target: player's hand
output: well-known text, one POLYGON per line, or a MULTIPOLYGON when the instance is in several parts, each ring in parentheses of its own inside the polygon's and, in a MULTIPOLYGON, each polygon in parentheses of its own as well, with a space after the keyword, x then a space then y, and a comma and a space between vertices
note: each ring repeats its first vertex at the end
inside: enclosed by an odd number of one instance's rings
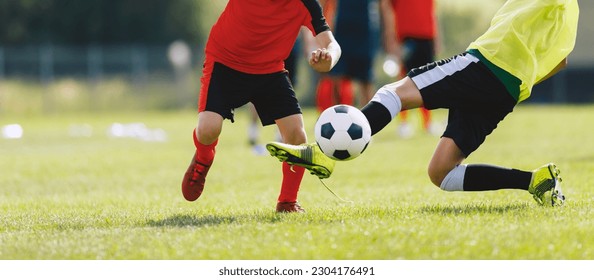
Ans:
POLYGON ((329 51, 325 48, 319 48, 319 49, 312 51, 310 56, 309 63, 314 70, 318 72, 326 72, 330 71, 333 65, 332 61, 333 59, 329 51))

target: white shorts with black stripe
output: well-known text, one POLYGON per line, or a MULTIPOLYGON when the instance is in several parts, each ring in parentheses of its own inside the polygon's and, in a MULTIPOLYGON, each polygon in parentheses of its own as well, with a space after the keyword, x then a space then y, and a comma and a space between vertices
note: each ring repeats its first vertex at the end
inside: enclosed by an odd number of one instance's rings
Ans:
POLYGON ((463 53, 453 57, 425 65, 411 70, 408 75, 420 90, 426 109, 449 108, 448 124, 442 137, 452 138, 464 154, 468 156, 482 144, 487 136, 495 129, 500 121, 508 114, 513 111, 516 101, 509 93, 502 82, 495 76, 491 70, 476 57, 468 53, 463 53))

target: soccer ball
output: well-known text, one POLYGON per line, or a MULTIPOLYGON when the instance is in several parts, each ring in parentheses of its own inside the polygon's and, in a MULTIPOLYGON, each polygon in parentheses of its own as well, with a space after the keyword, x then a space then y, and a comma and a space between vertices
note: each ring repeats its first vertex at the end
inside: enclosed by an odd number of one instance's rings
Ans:
POLYGON ((359 156, 367 147, 371 138, 371 128, 366 118, 362 112, 353 106, 345 105, 336 105, 323 111, 316 122, 314 130, 315 139, 322 152, 329 157, 333 159, 342 161, 351 160, 359 156))

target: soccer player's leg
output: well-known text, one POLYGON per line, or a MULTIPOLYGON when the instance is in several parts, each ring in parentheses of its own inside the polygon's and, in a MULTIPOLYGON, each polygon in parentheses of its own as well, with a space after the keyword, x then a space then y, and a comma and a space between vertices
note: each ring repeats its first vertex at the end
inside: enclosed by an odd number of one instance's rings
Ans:
POLYGON ((459 190, 463 190, 463 177, 455 176, 456 169, 466 157, 460 148, 456 144, 452 138, 446 137, 442 137, 439 142, 430 161, 428 168, 428 174, 431 182, 442 189, 452 191, 459 190))
POLYGON ((289 135, 283 138, 285 143, 273 142, 267 144, 267 148, 271 155, 276 157, 281 161, 291 165, 302 167, 307 169, 313 174, 321 178, 326 178, 331 175, 335 162, 322 153, 317 144, 305 144, 307 139, 304 131, 302 114, 289 116, 275 121, 276 122, 282 135, 289 135))
MULTIPOLYGON (((462 164, 462 160, 478 147, 478 143, 467 145, 468 141, 454 128, 446 129, 445 136, 441 138, 429 166, 429 175, 433 183, 445 191, 489 191, 505 189, 515 189, 528 191, 540 205, 548 204, 554 206, 562 205, 565 199, 561 191, 561 179, 559 175, 559 171, 554 164, 547 164, 533 171, 526 171, 510 168, 484 164, 462 164), (455 143, 460 143, 462 149, 455 143)), ((450 117, 451 124, 456 124, 456 117, 450 117)))
POLYGON ((502 110, 499 114, 486 114, 471 110, 449 109, 448 125, 434 153, 429 166, 429 175, 433 183, 445 191, 490 191, 504 189, 515 189, 528 191, 532 176, 532 172, 484 164, 462 164, 462 161, 478 148, 506 114, 506 110, 502 110))
POLYGON ((561 178, 559 175, 560 171, 553 162, 531 171, 525 171, 516 169, 483 164, 471 164, 465 165, 461 164, 454 167, 447 175, 440 184, 440 188, 445 191, 487 191, 505 189, 515 189, 528 191, 539 205, 562 206, 566 199, 561 190, 561 178))
MULTIPOLYGON (((276 124, 283 142, 295 145, 306 143, 307 140, 302 113, 290 81, 285 72, 280 72, 274 75, 268 75, 266 81, 269 85, 268 90, 260 91, 254 97, 252 101, 256 108, 264 126, 276 124)), ((281 184, 281 188, 276 207, 276 212, 305 212, 297 201, 298 193, 305 170, 303 166, 293 166, 288 162, 283 162, 282 167, 283 178, 281 184)))
POLYGON ((198 125, 193 134, 193 139, 196 149, 189 166, 184 175, 182 182, 182 193, 185 199, 189 201, 193 201, 199 198, 203 191, 207 174, 214 160, 216 151, 215 150, 222 127, 223 117, 216 113, 207 111, 203 111, 199 115, 198 125))
POLYGON ((211 57, 207 56, 204 63, 198 106, 198 123, 196 128, 193 133, 193 140, 196 150, 182 180, 182 193, 185 199, 189 201, 193 201, 199 198, 203 192, 206 176, 214 160, 215 154, 215 148, 218 142, 218 138, 221 132, 224 118, 233 119, 233 113, 231 109, 226 106, 230 98, 224 95, 236 84, 229 82, 228 74, 231 69, 221 64, 216 64, 211 57))
MULTIPOLYGON (((276 212, 305 212, 305 210, 301 207, 297 201, 298 193, 305 169, 303 166, 291 166, 290 162, 283 162, 282 167, 283 178, 281 185, 281 190, 277 201, 276 212)), ((294 114, 275 121, 277 125, 282 138, 285 142, 293 144, 301 144, 305 143, 307 139, 304 127, 303 119, 301 114, 294 114)))
POLYGON ((473 148, 469 148, 465 145, 463 140, 454 132, 446 130, 446 136, 442 137, 430 162, 428 173, 431 180, 435 185, 446 191, 487 191, 505 189, 519 189, 528 190, 528 188, 532 174, 531 172, 485 164, 462 164, 462 162, 473 148), (461 149, 456 142, 463 144, 461 149))
POLYGON ((413 81, 409 77, 405 77, 397 82, 390 84, 384 86, 377 91, 369 103, 362 108, 361 110, 366 117, 371 127, 372 136, 380 131, 386 126, 403 110, 417 108, 423 105, 423 100, 419 90, 413 81))

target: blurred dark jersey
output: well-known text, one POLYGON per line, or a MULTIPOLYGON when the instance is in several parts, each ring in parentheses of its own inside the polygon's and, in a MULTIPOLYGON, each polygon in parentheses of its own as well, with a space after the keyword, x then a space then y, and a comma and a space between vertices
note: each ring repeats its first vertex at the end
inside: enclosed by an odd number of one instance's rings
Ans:
POLYGON ((337 6, 336 17, 334 23, 334 34, 336 39, 340 44, 344 55, 362 57, 366 57, 372 60, 375 56, 376 50, 379 44, 380 19, 379 12, 379 5, 377 0, 339 0, 337 6))

